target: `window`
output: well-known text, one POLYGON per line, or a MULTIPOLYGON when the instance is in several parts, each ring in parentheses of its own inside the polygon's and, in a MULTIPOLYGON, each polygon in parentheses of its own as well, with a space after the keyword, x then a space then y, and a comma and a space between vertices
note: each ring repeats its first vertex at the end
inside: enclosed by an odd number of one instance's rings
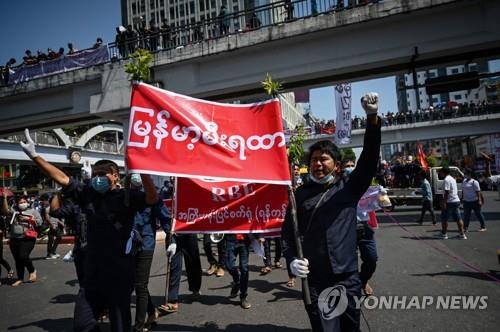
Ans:
POLYGON ((170 17, 172 18, 176 17, 175 16, 174 8, 170 8, 170 17))
POLYGON ((238 5, 235 5, 233 8, 233 12, 238 12, 238 5))
POLYGON ((180 16, 183 17, 185 16, 185 8, 183 4, 180 8, 180 16))
POLYGON ((473 64, 469 65, 469 70, 472 71, 477 71, 478 67, 477 69, 477 64, 473 64))
POLYGON ((195 12, 195 5, 193 1, 189 3, 190 11, 191 14, 194 14, 195 12))
POLYGON ((203 0, 199 0, 199 3, 200 11, 204 11, 205 9, 205 1, 203 0))
POLYGON ((411 106, 409 101, 407 104, 409 109, 411 106))
POLYGON ((461 100, 462 99, 462 95, 458 94, 456 95, 454 95, 454 99, 457 100, 461 100))
POLYGON ((437 98, 432 98, 432 102, 433 104, 437 104, 439 101, 439 99, 437 98))
POLYGON ((133 15, 136 15, 137 13, 137 5, 136 3, 132 3, 132 11, 133 15))
POLYGON ((475 95, 475 99, 479 99, 479 93, 476 93, 475 95))
POLYGON ((451 72, 453 74, 458 74, 459 73, 459 69, 457 68, 453 68, 451 72))
POLYGON ((437 72, 429 72, 429 78, 433 78, 437 76, 436 73, 437 72))
POLYGON ((163 7, 164 7, 164 0, 160 0, 160 6, 163 7))
POLYGON ((212 9, 216 9, 216 1, 215 0, 211 0, 210 3, 210 5, 212 9))
POLYGON ((146 5, 145 4, 145 0, 141 0, 140 8, 140 12, 145 12, 146 5))
POLYGON ((155 1, 150 1, 150 8, 151 10, 155 9, 155 1))

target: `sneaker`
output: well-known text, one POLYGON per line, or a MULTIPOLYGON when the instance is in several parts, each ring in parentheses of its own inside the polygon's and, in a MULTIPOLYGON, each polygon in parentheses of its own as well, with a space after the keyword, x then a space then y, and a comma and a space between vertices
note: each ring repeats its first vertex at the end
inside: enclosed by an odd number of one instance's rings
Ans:
POLYGON ((441 233, 437 236, 440 237, 442 239, 448 239, 448 237, 446 233, 441 233))
POLYGON ((225 274, 225 272, 223 268, 222 267, 218 267, 217 271, 216 272, 216 276, 219 277, 223 277, 225 274))
POLYGON ((239 287, 240 287, 239 283, 236 283, 232 282, 231 287, 230 298, 233 298, 237 296, 239 291, 239 287))
POLYGON ((45 259, 48 260, 58 259, 57 258, 56 256, 51 254, 52 255, 47 255, 45 259))
POLYGON ((467 238, 468 237, 464 234, 466 233, 462 234, 461 233, 458 237, 459 239, 466 240, 467 238))
POLYGON ((213 264, 210 264, 209 268, 207 270, 207 275, 211 276, 212 275, 217 271, 217 265, 213 264))
POLYGON ((201 295, 201 292, 199 291, 193 291, 191 296, 193 300, 197 300, 200 299, 201 295))
POLYGON ((56 253, 55 252, 52 256, 56 257, 54 258, 56 259, 60 257, 60 255, 56 253))
POLYGON ((488 229, 484 228, 481 228, 480 227, 479 232, 484 232, 488 229))
POLYGON ((244 299, 241 299, 240 305, 243 309, 247 309, 251 308, 251 304, 248 302, 247 298, 242 298, 244 299))

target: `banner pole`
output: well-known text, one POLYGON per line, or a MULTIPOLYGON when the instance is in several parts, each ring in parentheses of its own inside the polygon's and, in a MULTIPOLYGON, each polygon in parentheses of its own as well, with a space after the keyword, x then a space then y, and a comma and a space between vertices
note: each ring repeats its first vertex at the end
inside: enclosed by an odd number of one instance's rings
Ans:
MULTIPOLYGON (((293 231, 295 240, 297 256, 299 259, 303 259, 305 257, 303 255, 302 244, 298 227, 298 222, 296 204, 295 197, 292 186, 288 186, 288 190, 289 202, 291 210, 293 231)), ((303 298, 306 305, 310 305, 311 301, 309 285, 307 277, 302 279, 301 277, 303 298)))

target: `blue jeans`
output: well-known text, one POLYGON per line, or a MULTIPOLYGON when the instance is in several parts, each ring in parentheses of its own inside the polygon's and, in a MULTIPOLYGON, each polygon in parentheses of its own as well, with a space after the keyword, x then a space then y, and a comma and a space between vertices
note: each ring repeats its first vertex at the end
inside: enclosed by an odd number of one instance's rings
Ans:
POLYGON ((249 260, 249 245, 243 240, 237 240, 228 238, 226 244, 226 251, 227 257, 226 262, 228 271, 231 275, 233 279, 233 282, 240 285, 240 298, 243 299, 247 297, 249 274, 248 262, 249 260), (236 257, 239 256, 239 271, 236 265, 236 257))
POLYGON ((358 246, 362 262, 359 275, 363 286, 371 278, 375 271, 378 258, 375 239, 374 238, 374 232, 370 226, 366 223, 364 223, 364 233, 362 238, 358 242, 358 246))
POLYGON ((475 201, 471 202, 464 201, 463 205, 464 209, 464 225, 466 229, 470 226, 469 225, 471 215, 471 211, 474 211, 476 217, 480 223, 480 228, 485 228, 485 219, 481 211, 481 207, 479 203, 479 201, 475 201))

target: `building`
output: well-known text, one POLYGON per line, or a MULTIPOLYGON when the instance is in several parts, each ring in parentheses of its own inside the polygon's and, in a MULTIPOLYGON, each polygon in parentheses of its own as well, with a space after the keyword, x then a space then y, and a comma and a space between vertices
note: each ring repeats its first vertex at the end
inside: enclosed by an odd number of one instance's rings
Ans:
MULTIPOLYGON (((456 91, 428 96, 424 87, 418 88, 418 93, 413 89, 407 89, 408 86, 413 86, 413 73, 396 76, 398 107, 400 112, 406 112, 410 111, 414 112, 418 109, 426 109, 430 106, 438 106, 452 101, 458 103, 468 103, 472 102, 476 104, 487 100, 486 83, 482 81, 480 87, 476 89, 460 91, 456 91)), ((470 71, 477 71, 481 73, 489 72, 489 66, 487 60, 482 62, 438 68, 429 69, 417 72, 417 85, 424 85, 427 79, 458 74, 470 71)))

